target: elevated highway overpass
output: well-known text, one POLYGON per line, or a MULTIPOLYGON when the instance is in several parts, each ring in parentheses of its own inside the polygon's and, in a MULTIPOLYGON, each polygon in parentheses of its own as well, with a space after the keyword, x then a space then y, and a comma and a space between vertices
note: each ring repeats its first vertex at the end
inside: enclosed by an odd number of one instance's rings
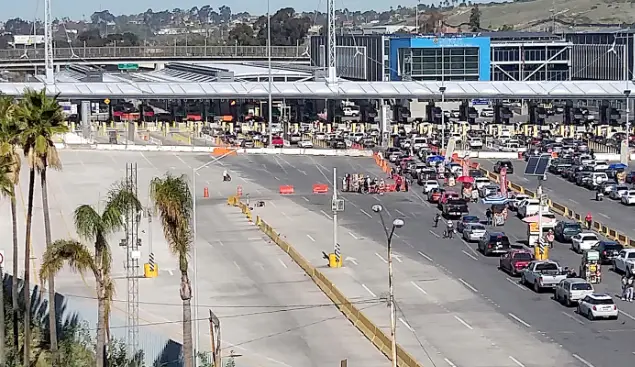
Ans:
MULTIPOLYGON (((54 48, 54 64, 60 66, 72 64, 90 64, 113 65, 121 63, 136 63, 143 67, 153 67, 156 63, 180 61, 194 61, 198 62, 207 61, 262 61, 267 59, 267 48, 263 46, 139 46, 135 47, 94 47, 54 48)), ((27 48, 25 49, 8 49, 0 50, 0 68, 18 68, 44 66, 44 48, 27 48)), ((272 61, 304 62, 308 64, 309 56, 305 53, 306 49, 302 46, 271 46, 271 53, 272 61)))

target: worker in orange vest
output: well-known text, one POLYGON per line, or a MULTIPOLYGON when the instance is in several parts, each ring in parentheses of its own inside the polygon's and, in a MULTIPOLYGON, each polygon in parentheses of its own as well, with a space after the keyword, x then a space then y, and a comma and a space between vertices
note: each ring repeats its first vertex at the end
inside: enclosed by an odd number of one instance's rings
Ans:
POLYGON ((587 229, 591 229, 592 223, 593 221, 592 214, 589 212, 588 211, 585 217, 585 221, 587 228, 587 229))

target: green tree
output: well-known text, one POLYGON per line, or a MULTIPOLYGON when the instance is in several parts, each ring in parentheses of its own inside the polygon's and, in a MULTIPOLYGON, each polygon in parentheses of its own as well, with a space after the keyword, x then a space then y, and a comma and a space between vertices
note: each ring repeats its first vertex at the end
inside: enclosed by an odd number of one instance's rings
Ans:
MULTIPOLYGON (((0 195, 4 197, 12 197, 14 192, 11 168, 11 163, 0 157, 0 195)), ((2 308, 0 311, 0 366, 4 366, 6 362, 6 357, 5 348, 6 344, 5 335, 5 321, 4 302, 5 304, 4 295, 4 287, 3 284, 0 288, 0 305, 2 308)), ((0 264, 0 281, 4 281, 4 274, 2 264, 0 264)))
MULTIPOLYGON (((13 270, 12 285, 13 289, 18 289, 19 256, 19 252, 17 214, 17 205, 15 192, 15 188, 19 183, 21 160, 18 152, 16 143, 18 138, 19 130, 18 126, 14 117, 14 113, 16 105, 13 99, 9 97, 4 96, 0 98, 0 160, 11 163, 11 174, 9 177, 13 184, 13 190, 9 196, 12 219, 12 239, 13 249, 12 253, 13 265, 13 270)), ((12 327, 14 355, 18 355, 18 348, 19 344, 18 339, 19 335, 18 318, 18 292, 12 292, 12 327)))
POLYGON ((93 249, 92 253, 87 247, 79 242, 70 240, 58 240, 48 247, 44 255, 40 273, 41 279, 49 279, 53 277, 61 270, 64 265, 68 265, 72 270, 81 273, 88 271, 92 272, 95 280, 98 305, 96 351, 96 367, 102 367, 106 358, 106 344, 112 299, 114 292, 114 284, 111 276, 112 256, 111 250, 107 239, 113 233, 122 229, 125 224, 124 217, 130 208, 136 211, 141 210, 141 204, 133 191, 123 184, 117 184, 109 191, 103 211, 99 213, 97 209, 90 205, 81 205, 74 211, 74 220, 77 233, 84 239, 93 242, 93 249))
POLYGON ((166 241, 170 250, 178 259, 181 276, 180 283, 180 296, 182 300, 183 312, 183 333, 184 367, 194 367, 194 357, 192 339, 192 326, 191 303, 192 293, 188 270, 188 260, 192 246, 192 219, 193 201, 186 175, 175 177, 168 173, 163 178, 155 177, 150 183, 150 195, 152 203, 158 211, 166 241))
MULTIPOLYGON (((25 243, 25 274, 24 281, 27 288, 30 284, 30 272, 29 268, 33 209, 33 201, 36 170, 40 173, 46 245, 50 246, 52 241, 51 236, 47 186, 47 168, 60 169, 62 164, 52 139, 55 135, 67 132, 68 128, 63 124, 64 118, 61 107, 58 103, 57 97, 47 97, 45 88, 40 91, 27 90, 18 105, 16 112, 17 119, 23 123, 19 136, 19 141, 29 164, 29 186, 25 243)), ((57 324, 55 312, 51 312, 49 319, 49 324, 51 351, 54 361, 56 361, 57 347, 57 324)), ((48 284, 49 306, 51 310, 55 310, 55 294, 54 279, 52 275, 47 280, 48 284)), ((26 316, 25 321, 25 346, 24 350, 25 360, 29 360, 29 330, 30 321, 26 316)), ((25 304, 30 304, 29 292, 25 292, 25 304)))
POLYGON ((481 12, 478 6, 478 4, 475 4, 472 8, 470 13, 469 22, 469 26, 471 27, 471 31, 474 32, 478 32, 481 28, 481 12))

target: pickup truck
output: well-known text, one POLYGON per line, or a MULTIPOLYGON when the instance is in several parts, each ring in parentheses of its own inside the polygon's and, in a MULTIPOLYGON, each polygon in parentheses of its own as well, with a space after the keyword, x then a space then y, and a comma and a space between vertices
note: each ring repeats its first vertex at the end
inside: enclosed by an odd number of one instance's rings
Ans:
POLYGON ((452 200, 448 200, 446 203, 442 204, 442 214, 447 218, 455 217, 459 217, 465 214, 469 214, 469 211, 467 203, 464 199, 454 199, 452 200))
POLYGON ((532 261, 523 271, 521 275, 521 283, 528 286, 532 286, 535 292, 540 293, 543 289, 548 288, 552 289, 563 280, 567 278, 559 264, 556 262, 548 260, 542 261, 532 261))

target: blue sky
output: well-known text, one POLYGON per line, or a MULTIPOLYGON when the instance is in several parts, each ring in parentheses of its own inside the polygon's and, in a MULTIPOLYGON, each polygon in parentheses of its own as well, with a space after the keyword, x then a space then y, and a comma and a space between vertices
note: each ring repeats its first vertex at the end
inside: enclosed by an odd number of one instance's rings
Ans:
MULTIPOLYGON (((163 0, 138 0, 131 2, 127 0, 115 0, 105 1, 51 0, 53 16, 58 18, 69 17, 74 19, 89 18, 90 14, 96 11, 108 9, 114 14, 137 13, 143 12, 149 8, 155 10, 172 9, 176 7, 189 8, 196 6, 210 5, 216 8, 225 4, 230 6, 234 12, 247 11, 254 13, 266 13, 266 0, 227 0, 223 1, 213 0, 204 1, 188 0, 173 1, 163 0)), ((4 0, 0 14, 4 20, 11 18, 18 17, 29 20, 36 18, 43 18, 43 8, 44 0, 24 0, 20 1, 4 0)), ((341 8, 387 10, 390 5, 414 6, 418 0, 398 0, 394 3, 381 0, 336 0, 336 7, 341 8)), ((304 11, 313 11, 317 9, 326 11, 326 0, 271 0, 271 9, 275 10, 287 6, 293 7, 297 10, 304 11)), ((431 0, 422 0, 421 3, 431 3, 431 0)))

